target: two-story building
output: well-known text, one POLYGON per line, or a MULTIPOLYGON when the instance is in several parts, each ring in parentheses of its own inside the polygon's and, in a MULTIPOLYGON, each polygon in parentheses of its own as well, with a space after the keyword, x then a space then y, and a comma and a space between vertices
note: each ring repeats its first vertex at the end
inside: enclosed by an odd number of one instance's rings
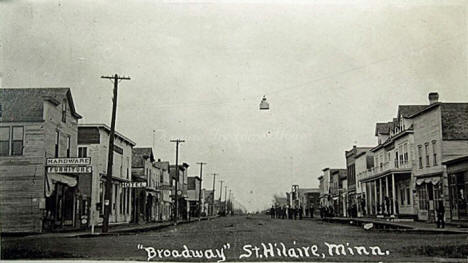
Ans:
POLYGON ((134 197, 133 207, 134 211, 132 219, 132 222, 137 223, 153 222, 159 220, 160 180, 162 174, 162 170, 155 162, 153 151, 151 147, 137 147, 133 149, 132 166, 132 180, 140 183, 134 189, 133 193, 134 197))
POLYGON ((191 176, 187 178, 188 182, 187 187, 187 199, 189 206, 189 213, 190 217, 197 217, 198 215, 199 203, 200 190, 201 182, 200 177, 196 176, 191 176))
MULTIPOLYGON (((92 162, 92 174, 90 178, 82 176, 82 181, 86 183, 86 187, 82 187, 79 191, 91 197, 89 205, 90 213, 89 225, 101 225, 103 221, 107 175, 108 156, 110 133, 110 127, 104 124, 80 124, 78 127, 78 157, 84 158, 89 157, 92 162)), ((110 224, 130 223, 132 210, 132 195, 130 186, 132 171, 132 150, 135 145, 133 141, 117 131, 114 134, 114 145, 112 175, 112 197, 110 203, 111 207, 109 219, 110 224)))
POLYGON ((189 165, 187 163, 179 164, 178 170, 175 165, 170 165, 170 174, 172 179, 173 185, 177 184, 177 194, 175 192, 175 186, 171 195, 176 203, 177 202, 177 219, 188 219, 189 205, 187 199, 187 177, 189 165), (177 200, 175 200, 176 195, 177 196, 177 200), (176 173, 177 170, 179 174, 176 173))
POLYGON ((357 216, 358 207, 361 199, 362 199, 361 194, 357 195, 356 170, 356 156, 363 152, 369 151, 373 147, 358 147, 354 146, 351 150, 345 152, 347 174, 347 189, 345 193, 346 197, 345 198, 346 205, 345 203, 346 214, 352 213, 350 216, 357 216))
POLYGON ((166 221, 171 219, 172 211, 172 202, 171 193, 173 189, 173 185, 171 185, 171 180, 169 172, 170 166, 169 162, 165 161, 161 161, 161 159, 157 159, 159 160, 154 164, 161 170, 160 185, 160 207, 159 220, 166 221))
POLYGON ((82 195, 79 190, 79 178, 75 169, 50 169, 47 164, 47 158, 60 158, 67 159, 77 157, 77 145, 78 121, 81 117, 76 111, 71 92, 69 88, 33 88, 17 89, 1 88, 0 93, 0 212, 1 232, 41 232, 67 228, 77 228, 81 227, 80 217, 87 214, 86 209, 80 209, 86 207, 87 197, 82 195))
MULTIPOLYGON (((449 182, 446 167, 443 163, 450 160, 465 156, 468 151, 468 103, 450 103, 438 102, 438 93, 429 93, 429 104, 423 109, 409 116, 412 122, 414 131, 414 140, 416 161, 413 170, 415 177, 416 189, 415 202, 417 203, 418 219, 431 221, 435 219, 435 210, 441 200, 447 212, 450 207, 449 182)), ((450 219, 450 213, 445 213, 446 219, 450 219)))
POLYGON ((365 185, 363 185, 362 180, 368 178, 368 171, 374 167, 374 153, 369 150, 363 151, 355 155, 355 167, 356 179, 355 177, 356 185, 357 209, 357 217, 367 216, 370 210, 369 204, 370 204, 369 200, 370 196, 369 196, 365 185))

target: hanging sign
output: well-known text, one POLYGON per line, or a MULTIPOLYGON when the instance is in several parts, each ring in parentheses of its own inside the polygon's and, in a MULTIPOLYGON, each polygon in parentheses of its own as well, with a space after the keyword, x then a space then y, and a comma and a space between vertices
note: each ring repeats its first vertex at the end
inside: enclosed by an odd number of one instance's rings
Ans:
POLYGON ((123 188, 143 188, 147 187, 147 182, 125 182, 121 184, 123 188))
POLYGON ((89 157, 86 158, 47 158, 46 163, 47 166, 68 165, 90 165, 91 163, 91 158, 89 157))
POLYGON ((92 166, 51 166, 47 167, 47 172, 50 173, 92 173, 92 166))

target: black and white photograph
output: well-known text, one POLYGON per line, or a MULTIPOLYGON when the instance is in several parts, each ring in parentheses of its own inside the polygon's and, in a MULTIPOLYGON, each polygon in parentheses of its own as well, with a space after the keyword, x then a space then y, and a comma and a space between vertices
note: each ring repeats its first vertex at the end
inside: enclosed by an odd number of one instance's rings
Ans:
POLYGON ((28 261, 251 262, 468 262, 468 1, 298 0, 81 0, 0 0, 0 261, 28 261))

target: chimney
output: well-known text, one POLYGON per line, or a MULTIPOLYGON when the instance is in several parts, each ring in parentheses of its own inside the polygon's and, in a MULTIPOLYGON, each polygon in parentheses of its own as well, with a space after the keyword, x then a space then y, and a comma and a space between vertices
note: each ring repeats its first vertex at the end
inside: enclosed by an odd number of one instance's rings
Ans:
POLYGON ((438 102, 439 96, 440 95, 436 92, 431 92, 431 94, 430 92, 428 96, 429 100, 429 104, 431 105, 438 102))

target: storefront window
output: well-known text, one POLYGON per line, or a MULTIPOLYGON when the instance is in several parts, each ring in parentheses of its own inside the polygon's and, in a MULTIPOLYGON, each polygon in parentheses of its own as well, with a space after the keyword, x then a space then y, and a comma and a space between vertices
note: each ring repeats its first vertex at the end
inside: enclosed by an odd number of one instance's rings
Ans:
POLYGON ((424 184, 419 187, 418 188, 419 207, 419 208, 423 210, 428 210, 429 206, 428 201, 427 191, 425 186, 424 184))

